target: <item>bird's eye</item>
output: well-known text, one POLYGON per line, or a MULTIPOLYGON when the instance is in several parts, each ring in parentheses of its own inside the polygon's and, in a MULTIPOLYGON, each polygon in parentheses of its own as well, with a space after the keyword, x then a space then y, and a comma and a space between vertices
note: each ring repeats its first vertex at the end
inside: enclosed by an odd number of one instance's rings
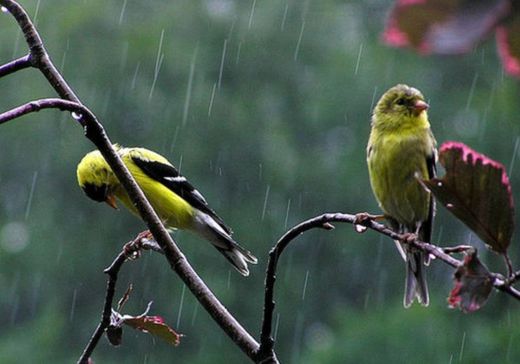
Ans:
POLYGON ((396 104, 399 105, 403 105, 405 104, 405 100, 402 98, 400 98, 396 100, 396 104))

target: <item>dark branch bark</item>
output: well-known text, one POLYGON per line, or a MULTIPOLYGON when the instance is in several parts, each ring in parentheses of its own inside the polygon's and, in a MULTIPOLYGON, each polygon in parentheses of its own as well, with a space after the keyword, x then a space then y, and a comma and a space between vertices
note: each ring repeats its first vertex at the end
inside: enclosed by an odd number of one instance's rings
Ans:
POLYGON ((121 252, 112 263, 104 272, 108 274, 107 286, 106 290, 104 307, 103 310, 101 320, 78 361, 79 364, 86 364, 106 329, 110 325, 110 320, 118 274, 126 258, 125 252, 121 252))
MULTIPOLYGON (((409 235, 403 234, 398 234, 384 225, 377 222, 370 218, 359 219, 359 215, 352 215, 340 213, 328 213, 307 220, 293 227, 282 236, 271 250, 269 254, 268 266, 266 271, 264 305, 264 312, 260 337, 260 347, 257 358, 259 362, 272 363, 271 359, 274 354, 274 341, 272 337, 272 320, 275 307, 274 294, 274 285, 276 281, 276 271, 278 262, 281 255, 287 246, 295 239, 306 231, 316 228, 321 228, 329 230, 335 228, 330 223, 339 222, 360 225, 387 236, 394 240, 402 241, 434 256, 439 260, 454 268, 462 266, 463 262, 450 256, 449 253, 465 251, 466 246, 459 246, 452 248, 441 248, 435 245, 417 240, 410 240, 409 235)), ((519 300, 520 300, 520 292, 510 285, 512 282, 505 280, 503 276, 492 272, 493 285, 496 289, 504 292, 519 300)), ((516 277, 520 275, 520 271, 512 275, 516 277)), ((367 216, 367 214, 360 214, 367 216)))
POLYGON ((0 78, 5 76, 23 69, 28 68, 32 66, 30 53, 29 55, 24 56, 5 64, 0 66, 0 78))
MULTIPOLYGON (((93 113, 82 112, 80 122, 84 126, 86 136, 94 143, 106 160, 136 206, 142 218, 152 233, 163 251, 170 266, 180 277, 192 292, 201 304, 223 330, 237 345, 248 356, 253 359, 259 345, 218 300, 196 273, 173 241, 130 173, 114 150, 106 132, 93 113)), ((41 38, 24 9, 13 0, 0 0, 0 5, 4 6, 15 18, 23 32, 30 50, 33 65, 41 71, 58 94, 63 98, 81 105, 80 101, 55 67, 43 45, 41 38)), ((22 115, 36 110, 40 106, 30 103, 27 107, 15 111, 22 115)))

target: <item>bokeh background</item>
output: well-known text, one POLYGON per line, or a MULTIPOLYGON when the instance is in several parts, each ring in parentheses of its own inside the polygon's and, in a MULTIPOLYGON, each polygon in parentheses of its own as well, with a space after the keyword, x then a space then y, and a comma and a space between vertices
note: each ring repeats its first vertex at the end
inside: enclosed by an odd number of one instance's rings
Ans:
MULTIPOLYGON (((256 254, 260 261, 248 279, 242 277, 208 244, 185 232, 174 236, 192 264, 223 303, 256 338, 261 324, 264 273, 269 249, 286 230, 302 220, 324 212, 379 211, 370 190, 365 158, 371 108, 383 91, 397 83, 407 83, 422 90, 431 106, 430 117, 437 141, 459 140, 505 164, 509 170, 516 202, 520 194, 520 161, 516 160, 520 138, 520 83, 502 73, 493 41, 485 43, 466 56, 424 58, 409 51, 388 48, 379 41, 392 1, 374 0, 271 1, 209 0, 146 1, 120 0, 45 1, 23 0, 22 4, 36 21, 50 55, 83 102, 99 116, 113 141, 126 146, 144 146, 166 155, 203 192, 209 202, 234 230, 236 239, 256 254)), ((0 362, 73 362, 78 358, 99 320, 105 289, 104 270, 124 244, 145 227, 126 211, 116 211, 87 199, 76 184, 76 164, 93 147, 67 112, 43 111, 0 126, 0 362)), ((415 306, 405 311, 402 306, 404 266, 391 241, 371 232, 358 235, 350 225, 338 226, 333 232, 313 231, 296 240, 281 259, 276 290, 276 350, 283 363, 475 363, 488 362, 515 363, 520 361, 520 312, 517 301, 496 292, 481 311, 468 315, 446 307, 453 269, 434 261, 428 272, 432 303, 427 309, 415 306)), ((138 261, 125 264, 117 290, 120 297, 130 282, 135 288, 124 312, 138 315, 152 299, 152 310, 186 336, 176 349, 147 335, 126 329, 121 347, 113 348, 103 339, 92 357, 98 363, 245 363, 248 359, 238 350, 197 303, 160 255, 146 253, 138 261)), ((37 71, 25 70, 0 80, 0 110, 4 111, 32 99, 55 95, 37 71)), ((482 260, 492 269, 503 271, 502 259, 485 250, 477 238, 440 206, 433 239, 445 245, 467 243, 481 247, 482 260)), ((12 17, 0 13, 0 62, 5 62, 26 53, 26 45, 12 17)), ((517 233, 510 251, 514 262, 519 262, 517 233)))

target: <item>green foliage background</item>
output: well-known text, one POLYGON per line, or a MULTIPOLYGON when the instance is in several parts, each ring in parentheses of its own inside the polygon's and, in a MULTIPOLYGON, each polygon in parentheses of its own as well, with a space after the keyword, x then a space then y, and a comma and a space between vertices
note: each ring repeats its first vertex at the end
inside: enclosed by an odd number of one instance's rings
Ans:
MULTIPOLYGON (((240 277, 216 251, 189 233, 176 233, 176 238, 190 261, 219 298, 253 335, 258 336, 262 309, 263 281, 268 249, 292 224, 323 212, 378 212, 370 189, 364 160, 373 101, 395 83, 408 83, 422 90, 431 105, 430 116, 437 141, 459 140, 505 164, 510 170, 515 197, 520 196, 520 177, 517 158, 520 129, 519 82, 504 76, 491 41, 464 56, 423 58, 411 52, 386 48, 379 39, 391 1, 253 1, 223 0, 132 1, 43 1, 23 0, 22 4, 36 21, 49 53, 79 97, 100 117, 113 141, 126 146, 144 146, 162 153, 181 168, 235 232, 235 237, 261 259, 248 279, 240 277)), ((93 148, 73 119, 66 113, 43 111, 0 126, 0 362, 43 362, 68 363, 77 359, 99 320, 105 286, 103 271, 124 244, 145 227, 125 211, 117 212, 87 199, 76 185, 75 168, 82 156, 93 148)), ((451 269, 435 261, 429 271, 431 307, 402 309, 404 266, 391 241, 371 232, 359 235, 349 226, 338 226, 333 232, 315 231, 300 237, 281 259, 277 290, 277 351, 283 363, 474 363, 494 361, 509 363, 520 362, 520 332, 518 302, 499 294, 493 294, 487 307, 469 316, 447 308, 446 298, 451 287, 451 269)), ((158 254, 146 254, 138 261, 124 265, 119 286, 120 295, 131 281, 135 288, 126 311, 138 315, 153 300, 152 314, 159 314, 186 336, 175 349, 146 335, 126 329, 121 348, 114 349, 104 339, 93 356, 96 363, 129 362, 243 363, 247 360, 200 307, 158 254)), ((0 111, 54 93, 36 71, 26 70, 0 80, 0 111)), ((444 244, 472 243, 480 247, 484 262, 493 269, 503 269, 501 259, 485 251, 478 239, 440 207, 433 237, 444 244)), ((26 53, 24 40, 9 14, 0 14, 0 62, 5 62, 26 53)), ((511 247, 513 262, 519 262, 517 241, 511 247)))

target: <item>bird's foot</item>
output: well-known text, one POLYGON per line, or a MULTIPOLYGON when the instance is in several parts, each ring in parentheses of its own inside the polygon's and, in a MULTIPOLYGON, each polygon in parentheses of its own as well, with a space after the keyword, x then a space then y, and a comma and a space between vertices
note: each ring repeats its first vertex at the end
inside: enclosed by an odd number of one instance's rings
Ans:
POLYGON ((355 219, 353 223, 354 228, 356 232, 361 233, 365 232, 367 229, 367 225, 372 221, 379 221, 385 219, 384 215, 373 215, 366 212, 362 212, 364 213, 358 213, 355 215, 355 219))
POLYGON ((127 258, 131 260, 136 260, 140 257, 143 246, 145 241, 153 239, 153 234, 148 230, 142 231, 144 232, 139 233, 137 237, 133 240, 125 244, 123 248, 124 253, 127 258))
POLYGON ((417 241, 418 237, 418 235, 414 233, 404 233, 400 236, 402 236, 401 241, 405 244, 410 245, 416 241, 417 241))

